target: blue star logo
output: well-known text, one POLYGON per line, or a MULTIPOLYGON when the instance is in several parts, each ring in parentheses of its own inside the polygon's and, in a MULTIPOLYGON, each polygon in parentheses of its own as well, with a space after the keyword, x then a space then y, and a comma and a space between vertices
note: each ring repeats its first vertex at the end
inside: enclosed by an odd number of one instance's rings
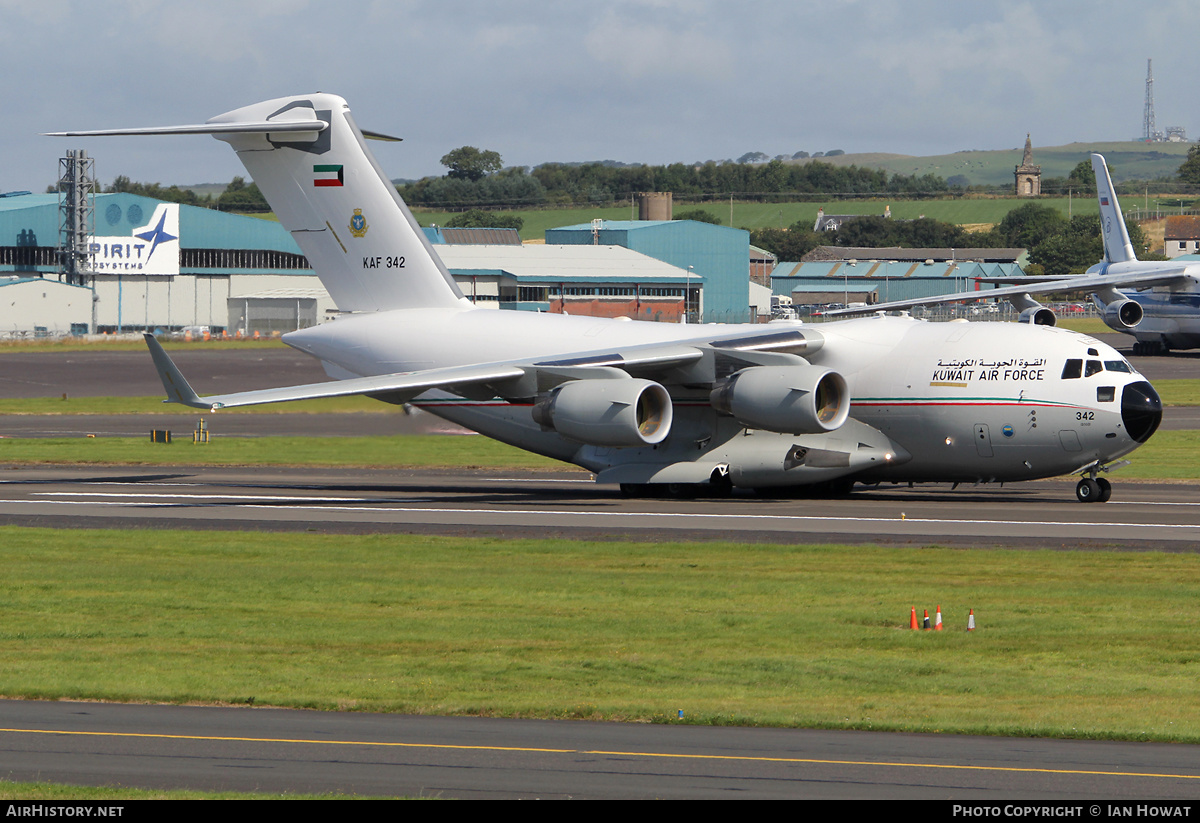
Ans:
POLYGON ((167 212, 164 208, 157 225, 149 231, 134 235, 136 237, 151 243, 150 251, 146 259, 148 262, 159 244, 173 240, 178 239, 176 236, 171 235, 164 229, 167 212))

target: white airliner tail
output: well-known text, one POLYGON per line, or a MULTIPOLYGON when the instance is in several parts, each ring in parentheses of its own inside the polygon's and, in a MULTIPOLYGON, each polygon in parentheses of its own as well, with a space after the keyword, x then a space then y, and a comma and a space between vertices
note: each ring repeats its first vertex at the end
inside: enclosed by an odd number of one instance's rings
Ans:
POLYGON ((1091 160, 1096 180, 1105 255, 1105 260, 1109 263, 1120 263, 1138 260, 1131 243, 1105 160, 1103 155, 1092 153, 1091 160))
POLYGON ((343 98, 328 94, 312 94, 262 102, 214 117, 205 124, 157 128, 61 133, 65 136, 208 133, 231 144, 284 227, 291 233, 338 307, 344 311, 375 311, 405 308, 462 307, 467 302, 411 214, 365 144, 364 134, 356 125, 343 98))

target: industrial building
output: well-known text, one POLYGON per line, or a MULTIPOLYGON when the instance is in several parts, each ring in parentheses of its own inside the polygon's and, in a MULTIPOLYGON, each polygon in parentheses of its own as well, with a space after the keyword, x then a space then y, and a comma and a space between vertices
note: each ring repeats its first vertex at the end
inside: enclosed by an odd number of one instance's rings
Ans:
MULTIPOLYGON (((323 290, 289 234, 276 222, 184 205, 166 203, 137 195, 117 193, 94 195, 95 226, 90 238, 92 269, 84 282, 69 284, 59 270, 60 207, 58 194, 28 194, 0 197, 0 277, 11 277, 3 291, 17 287, 21 296, 37 293, 21 282, 36 279, 46 291, 45 301, 61 301, 63 308, 43 315, 32 300, 8 301, 23 304, 23 310, 9 316, 0 311, 0 334, 16 334, 38 328, 55 335, 90 329, 98 333, 194 327, 230 328, 231 301, 240 301, 243 310, 248 299, 274 289, 323 290), (29 312, 37 312, 37 321, 31 321, 29 312)), ((306 312, 313 322, 334 306, 326 295, 306 312)))
MULTIPOLYGON (((0 195, 0 336, 202 330, 250 335, 280 333, 321 323, 338 311, 288 232, 277 222, 121 193, 94 195, 93 224, 86 233, 87 269, 83 274, 62 273, 62 203, 58 194, 0 195)), ((747 318, 748 233, 686 222, 684 231, 659 228, 649 234, 622 230, 639 244, 666 256, 680 258, 693 237, 718 234, 720 242, 697 242, 691 270, 619 243, 522 245, 514 230, 426 229, 427 237, 468 298, 486 307, 678 322, 686 313, 709 320, 710 293, 719 295, 719 317, 747 318)))
POLYGON ((750 252, 749 232, 695 221, 654 220, 650 221, 601 221, 546 230, 546 244, 590 246, 620 246, 643 254, 688 272, 690 279, 689 319, 700 322, 741 323, 755 321, 759 312, 750 307, 750 252))
POLYGON ((818 247, 800 262, 780 262, 772 273, 772 294, 790 297, 794 305, 848 304, 860 303, 870 304, 987 288, 975 278, 1013 277, 1022 275, 1017 259, 1024 249, 929 249, 818 247))

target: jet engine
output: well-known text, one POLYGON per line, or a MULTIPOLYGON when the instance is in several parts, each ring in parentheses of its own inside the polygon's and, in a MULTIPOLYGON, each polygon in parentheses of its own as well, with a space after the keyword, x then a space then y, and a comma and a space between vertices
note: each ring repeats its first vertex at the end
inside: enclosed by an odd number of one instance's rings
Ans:
POLYGON ((1035 306, 1027 308, 1021 311, 1018 317, 1018 322, 1036 325, 1048 326, 1052 327, 1056 325, 1057 318, 1055 312, 1051 309, 1047 307, 1034 304, 1035 306))
POLYGON ((1103 319, 1106 325, 1115 329, 1130 329, 1137 326, 1143 318, 1143 308, 1138 302, 1128 299, 1124 299, 1107 303, 1104 310, 1103 319))
POLYGON ((613 447, 636 447, 659 444, 669 435, 673 417, 673 406, 668 391, 661 385, 647 379, 583 379, 563 383, 535 403, 532 412, 535 423, 569 438, 589 445, 613 447))
POLYGON ((839 374, 829 369, 811 365, 793 366, 763 366, 744 369, 718 382, 710 394, 710 402, 717 412, 731 416, 747 427, 788 434, 818 433, 832 431, 842 426, 848 417, 850 399, 846 380, 839 374))

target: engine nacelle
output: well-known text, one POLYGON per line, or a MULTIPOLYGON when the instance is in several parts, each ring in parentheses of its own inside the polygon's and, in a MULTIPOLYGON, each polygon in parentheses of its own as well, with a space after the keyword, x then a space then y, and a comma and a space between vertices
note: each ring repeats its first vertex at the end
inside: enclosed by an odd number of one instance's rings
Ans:
POLYGON ((710 402, 716 411, 733 417, 747 427, 788 434, 801 434, 833 431, 844 424, 848 416, 850 400, 847 384, 841 375, 827 368, 810 365, 792 366, 763 366, 744 369, 719 382, 710 394, 710 402))
POLYGON ((1035 325, 1048 326, 1052 327, 1056 325, 1057 318, 1055 312, 1050 308, 1043 306, 1037 306, 1024 309, 1020 313, 1018 317, 1018 322, 1035 325))
POLYGON ((659 444, 669 435, 673 417, 673 405, 668 391, 658 383, 636 378, 574 380, 564 383, 534 404, 532 413, 535 422, 564 436, 590 445, 613 447, 636 447, 659 444))
POLYGON ((1105 307, 1103 318, 1106 325, 1114 329, 1132 329, 1140 323, 1144 314, 1142 306, 1136 300, 1124 299, 1108 303, 1105 307))

